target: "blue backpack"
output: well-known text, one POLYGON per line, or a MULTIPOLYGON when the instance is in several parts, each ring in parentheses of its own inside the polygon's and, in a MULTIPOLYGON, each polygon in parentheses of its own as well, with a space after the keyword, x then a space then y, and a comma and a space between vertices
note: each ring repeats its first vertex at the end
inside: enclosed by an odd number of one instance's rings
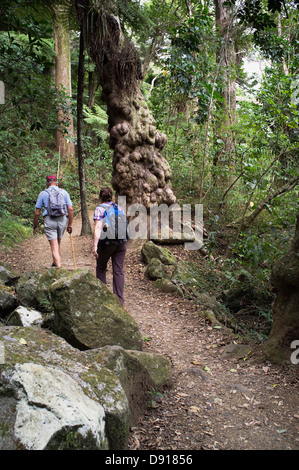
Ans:
POLYGON ((128 236, 128 224, 126 216, 122 209, 116 204, 110 205, 106 204, 102 204, 99 206, 105 208, 103 223, 103 228, 101 234, 100 240, 106 243, 118 244, 123 242, 127 240, 128 236))

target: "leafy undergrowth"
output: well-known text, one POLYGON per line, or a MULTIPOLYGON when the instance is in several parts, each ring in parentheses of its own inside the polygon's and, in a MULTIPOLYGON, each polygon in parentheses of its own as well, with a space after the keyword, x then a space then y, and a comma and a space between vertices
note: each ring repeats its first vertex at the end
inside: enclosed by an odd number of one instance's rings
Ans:
POLYGON ((0 243, 2 247, 11 248, 15 245, 20 243, 31 236, 33 230, 29 226, 25 226, 10 217, 3 217, 0 221, 0 243))
POLYGON ((177 259, 188 263, 189 275, 183 280, 184 296, 197 304, 198 293, 205 293, 210 295, 217 299, 221 306, 228 325, 234 330, 234 333, 242 337, 258 343, 265 341, 269 334, 272 326, 272 303, 273 299, 268 290, 268 286, 267 282, 261 283, 260 279, 249 274, 243 281, 242 276, 245 271, 241 268, 229 271, 225 264, 219 264, 208 257, 203 257, 199 252, 195 253, 189 253, 181 247, 173 247, 172 250, 175 254, 177 259), (234 287, 238 287, 244 290, 245 294, 238 299, 239 305, 238 307, 231 309, 224 299, 224 293, 234 287))

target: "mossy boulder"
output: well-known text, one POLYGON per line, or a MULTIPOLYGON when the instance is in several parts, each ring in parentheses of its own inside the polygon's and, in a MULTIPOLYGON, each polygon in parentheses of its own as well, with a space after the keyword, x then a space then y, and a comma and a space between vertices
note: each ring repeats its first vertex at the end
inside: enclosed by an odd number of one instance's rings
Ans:
MULTIPOLYGON (((91 362, 89 357, 85 353, 74 348, 63 339, 46 330, 36 327, 1 327, 0 332, 0 341, 4 345, 5 355, 5 363, 0 365, 0 382, 1 386, 0 407, 0 429, 8 429, 1 444, 3 449, 15 450, 19 448, 34 449, 40 448, 41 441, 43 448, 59 448, 59 442, 54 440, 55 435, 61 434, 60 441, 67 440, 67 430, 75 432, 78 424, 72 420, 69 424, 62 419, 56 409, 65 406, 77 407, 74 401, 79 400, 78 406, 81 410, 89 400, 104 408, 105 432, 111 449, 125 449, 128 435, 130 414, 128 400, 116 374, 98 362, 91 362), (46 395, 51 388, 52 384, 44 380, 45 376, 54 378, 57 374, 61 377, 60 370, 64 375, 66 384, 70 386, 75 382, 80 389, 71 402, 70 396, 63 392, 64 387, 55 387, 55 395, 58 404, 42 403, 41 398, 30 399, 35 395, 35 389, 39 385, 41 389, 41 397, 46 395), (22 383, 19 379, 10 379, 20 370, 31 379, 33 389, 24 391, 22 383), (43 425, 27 427, 25 417, 38 420, 44 409, 48 411, 43 425), (15 435, 16 423, 18 423, 19 434, 15 435), (57 427, 57 421, 61 421, 62 427, 57 427), (29 430, 31 434, 30 440, 28 434, 29 430), (51 434, 50 429, 55 429, 51 434), (42 441, 39 434, 43 435, 42 441)), ((98 449, 94 439, 84 441, 85 448, 98 449)), ((97 423, 90 423, 93 430, 97 423)), ((53 378, 53 386, 56 384, 53 378)))
POLYGON ((195 297, 199 293, 200 289, 198 281, 192 268, 187 262, 183 261, 179 261, 176 265, 170 278, 173 283, 180 288, 180 289, 187 297, 192 296, 190 297, 195 297))
POLYGON ((159 260, 165 265, 173 265, 176 263, 176 259, 172 252, 166 248, 160 247, 162 246, 157 246, 156 244, 151 241, 148 241, 143 244, 141 251, 142 257, 146 264, 149 264, 151 260, 155 258, 159 260))
POLYGON ((56 280, 69 274, 68 270, 52 268, 45 271, 38 270, 27 272, 21 275, 16 284, 16 293, 20 302, 24 305, 28 307, 34 308, 42 312, 48 312, 53 311, 53 306, 51 300, 51 296, 50 287, 56 280))
POLYGON ((87 269, 80 269, 66 274, 51 285, 51 299, 55 310, 54 329, 55 333, 64 338, 72 345, 82 350, 98 348, 108 345, 116 345, 121 346, 125 349, 142 349, 142 340, 140 331, 136 322, 121 305, 117 297, 87 269))
POLYGON ((158 244, 175 245, 189 243, 193 243, 195 240, 195 233, 191 226, 187 224, 181 224, 180 231, 175 231, 170 227, 168 225, 165 229, 162 225, 157 237, 151 237, 151 241, 158 244))
POLYGON ((145 270, 145 276, 152 280, 163 278, 165 273, 165 266, 158 258, 154 258, 152 259, 151 259, 145 270))
POLYGON ((18 306, 18 302, 14 289, 8 286, 1 284, 0 285, 0 318, 4 318, 18 306))
POLYGON ((129 427, 149 403, 149 391, 162 387, 170 381, 171 365, 167 359, 159 355, 143 353, 141 336, 136 323, 123 308, 115 295, 88 270, 65 271, 57 269, 23 274, 17 289, 27 304, 46 306, 51 313, 39 318, 39 312, 30 307, 24 308, 26 322, 18 320, 13 313, 8 317, 12 323, 16 321, 23 326, 0 326, 0 430, 6 430, 0 440, 0 449, 6 450, 27 449, 101 449, 126 450, 129 427), (34 317, 29 326, 24 326, 33 310, 34 317), (65 406, 68 412, 62 413, 65 406))
POLYGON ((98 362, 114 372, 117 376, 128 398, 132 415, 135 418, 142 413, 147 406, 147 399, 149 391, 153 389, 160 390, 171 383, 172 373, 171 362, 166 358, 158 354, 132 350, 125 350, 118 346, 107 346, 85 353, 89 354, 93 361, 98 362))
POLYGON ((161 278, 163 279, 158 279, 155 281, 154 282, 154 286, 163 292, 167 293, 171 293, 181 295, 183 295, 183 293, 181 289, 170 280, 165 278, 161 278))
POLYGON ((129 428, 149 404, 149 392, 154 389, 160 390, 171 382, 171 364, 168 359, 158 354, 132 350, 125 350, 117 345, 84 351, 74 348, 62 338, 39 326, 31 327, 17 327, 7 326, 0 328, 0 342, 4 345, 5 359, 0 366, 0 429, 6 429, 5 438, 0 439, 0 448, 5 449, 30 448, 63 449, 71 435, 79 437, 68 448, 93 449, 104 448, 107 444, 110 450, 126 449, 129 428), (64 406, 74 410, 78 407, 80 419, 76 421, 72 412, 68 423, 65 416, 58 410, 63 410, 64 406), (87 426, 88 422, 91 432, 89 440, 78 435, 76 426, 87 426), (82 413, 86 404, 96 410, 92 416, 87 413, 88 419, 85 423, 82 413), (34 424, 44 418, 44 425, 29 427, 30 418, 34 424), (97 417, 101 417, 101 428, 97 437, 97 417), (77 389, 78 393, 70 395, 67 388, 77 389), (20 374, 27 376, 26 383, 20 379, 20 374), (16 423, 20 433, 15 435, 16 423), (50 391, 48 402, 44 401, 50 391), (105 421, 105 432, 101 429, 105 421), (36 396, 36 388, 40 390, 36 396), (100 411, 102 406, 104 414, 100 411))
POLYGON ((193 273, 191 271, 190 267, 187 262, 181 261, 179 261, 176 265, 172 274, 171 278, 174 282, 185 283, 189 282, 193 277, 193 273))
POLYGON ((143 366, 148 373, 151 379, 153 384, 156 389, 160 389, 170 384, 172 376, 172 369, 170 361, 165 357, 161 355, 154 353, 139 351, 130 350, 126 352, 131 358, 136 361, 143 366))
POLYGON ((11 270, 9 266, 2 262, 1 261, 0 268, 0 284, 3 284, 11 286, 15 285, 15 284, 19 277, 19 275, 12 270, 11 270))

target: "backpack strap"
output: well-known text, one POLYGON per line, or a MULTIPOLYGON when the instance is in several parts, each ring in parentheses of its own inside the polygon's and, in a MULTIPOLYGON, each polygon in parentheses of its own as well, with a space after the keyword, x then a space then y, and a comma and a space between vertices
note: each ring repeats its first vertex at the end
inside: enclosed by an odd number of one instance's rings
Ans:
POLYGON ((101 207, 107 208, 117 206, 117 204, 113 203, 111 204, 113 205, 111 205, 107 203, 103 203, 98 206, 101 207))

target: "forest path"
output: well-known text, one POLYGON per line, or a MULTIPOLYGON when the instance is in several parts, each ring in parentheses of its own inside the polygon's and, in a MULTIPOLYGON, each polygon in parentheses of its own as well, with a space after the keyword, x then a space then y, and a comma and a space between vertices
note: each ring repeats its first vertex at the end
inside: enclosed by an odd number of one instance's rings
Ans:
MULTIPOLYGON (((150 280, 144 278, 144 267, 140 255, 140 244, 129 241, 125 265, 125 309, 137 320, 144 339, 144 351, 156 352, 169 358, 173 366, 173 384, 160 395, 153 390, 149 394, 149 409, 132 428, 129 440, 129 450, 198 450, 202 449, 249 450, 299 450, 299 435, 298 377, 289 369, 259 362, 253 352, 247 359, 224 353, 224 346, 232 343, 235 339, 227 328, 216 329, 198 315, 196 306, 192 302, 173 295, 159 292, 150 280)), ((8 264, 18 273, 49 267, 52 262, 49 245, 44 234, 26 241, 9 253, 0 255, 0 259, 8 264)), ((77 269, 87 267, 95 272, 95 260, 91 257, 92 236, 80 236, 81 220, 78 216, 74 221, 72 236, 77 269)), ((66 232, 62 241, 62 268, 74 269, 70 236, 66 232)), ((111 269, 109 265, 108 285, 111 289, 111 269)), ((183 248, 172 248, 183 255, 183 248)))

